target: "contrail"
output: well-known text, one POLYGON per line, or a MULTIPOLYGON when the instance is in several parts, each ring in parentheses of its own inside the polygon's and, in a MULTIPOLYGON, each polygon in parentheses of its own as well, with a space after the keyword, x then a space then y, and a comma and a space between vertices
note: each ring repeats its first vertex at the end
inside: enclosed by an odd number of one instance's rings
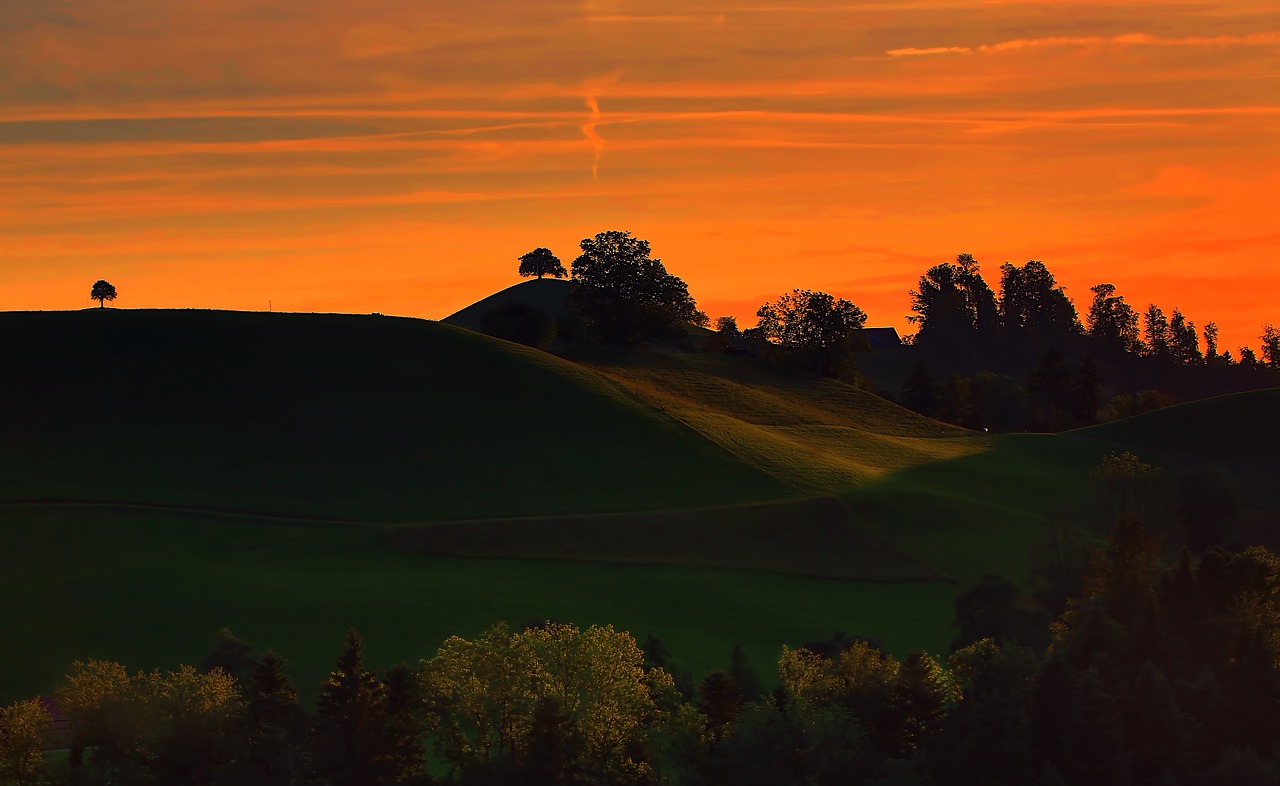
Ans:
POLYGON ((592 169, 593 180, 597 178, 599 165, 605 144, 604 140, 595 130, 601 118, 601 112, 595 96, 585 96, 585 104, 591 111, 591 115, 588 121, 582 126, 583 135, 592 142, 594 149, 594 159, 592 169))

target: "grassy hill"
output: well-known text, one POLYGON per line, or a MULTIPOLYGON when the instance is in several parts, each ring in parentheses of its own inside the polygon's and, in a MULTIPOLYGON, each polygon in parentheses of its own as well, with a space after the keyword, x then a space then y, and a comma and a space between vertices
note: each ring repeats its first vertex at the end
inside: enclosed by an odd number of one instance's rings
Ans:
POLYGON ((384 317, 176 311, 91 310, 66 313, 0 314, 0 361, 12 381, 0 391, 0 425, 7 437, 0 463, 0 500, 50 499, 134 502, 335 520, 403 521, 685 507, 777 498, 785 492, 780 484, 602 377, 553 356, 437 323, 384 317))
POLYGON ((569 283, 565 280, 547 278, 524 281, 493 294, 444 318, 443 322, 483 333, 483 320, 486 314, 512 303, 523 305, 558 319, 569 314, 568 299, 569 283))
POLYGON ((43 691, 74 657, 116 657, 136 667, 170 666, 197 658, 213 630, 224 625, 295 660, 303 684, 319 681, 346 626, 354 624, 387 649, 383 664, 424 655, 451 633, 474 633, 499 617, 519 622, 542 617, 618 624, 669 639, 678 656, 702 671, 722 664, 735 640, 744 642, 767 674, 780 646, 828 635, 837 628, 883 638, 893 648, 945 644, 951 586, 853 520, 841 502, 761 504, 796 496, 796 488, 750 464, 616 381, 569 361, 442 324, 372 316, 90 310, 82 312, 0 314, 0 359, 13 381, 0 390, 5 445, 0 454, 0 592, 18 600, 9 631, 25 643, 0 657, 0 698, 43 691), (515 528, 531 518, 569 520, 586 531, 548 543, 577 548, 576 563, 557 562, 554 548, 505 560, 432 556, 419 537, 409 550, 387 541, 383 524, 414 531, 431 521, 515 528), (842 561, 886 579, 925 579, 888 586, 789 576, 781 572, 849 573, 842 561), (805 555, 824 550, 829 568, 805 566, 805 555), (647 539, 666 552, 644 554, 635 549, 647 539), (627 527, 630 542, 605 536, 627 527), (818 542, 795 539, 805 528, 818 542))
POLYGON ((385 317, 95 309, 82 312, 0 314, 0 359, 11 381, 0 390, 5 446, 0 452, 0 592, 12 599, 9 632, 25 644, 0 656, 0 699, 47 689, 72 657, 111 657, 135 667, 167 667, 197 658, 221 625, 291 658, 305 691, 321 678, 349 624, 367 634, 375 666, 430 654, 448 634, 472 635, 496 619, 607 622, 667 639, 679 659, 700 671, 724 665, 733 642, 742 642, 765 675, 781 647, 843 631, 882 639, 893 650, 946 648, 955 591, 990 570, 1027 580, 1029 554, 1051 519, 1081 504, 1090 471, 1107 452, 1126 449, 1176 470, 1212 461, 1226 468, 1265 525, 1277 459, 1269 447, 1280 391, 1264 391, 1185 405, 1122 422, 1060 435, 985 435, 936 423, 842 382, 780 370, 741 356, 579 349, 562 358, 439 323, 385 317))

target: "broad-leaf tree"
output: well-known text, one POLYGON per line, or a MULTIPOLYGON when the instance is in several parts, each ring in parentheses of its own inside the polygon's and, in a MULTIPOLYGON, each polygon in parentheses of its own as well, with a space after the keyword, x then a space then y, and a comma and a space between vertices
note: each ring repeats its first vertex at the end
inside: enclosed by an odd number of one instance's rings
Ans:
POLYGON ((570 306, 586 320, 602 342, 625 345, 637 343, 649 339, 676 338, 681 335, 682 325, 702 318, 684 280, 667 272, 660 259, 652 259, 649 243, 624 231, 607 231, 581 241, 582 254, 572 263, 570 306))
POLYGON ((759 320, 756 330, 760 336, 771 343, 793 351, 821 373, 832 373, 854 350, 865 347, 858 332, 865 326, 867 314, 850 301, 824 292, 796 289, 773 302, 762 305, 756 313, 759 320))
POLYGON ((100 308, 105 308, 105 301, 114 301, 117 296, 117 290, 113 285, 104 280, 98 280, 92 286, 90 298, 99 300, 100 308))
POLYGON ((977 331, 986 331, 996 326, 998 316, 995 295, 980 274, 980 267, 973 254, 959 254, 954 263, 945 263, 932 267, 920 278, 917 288, 911 291, 913 316, 908 317, 909 321, 919 326, 918 336, 926 341, 934 341, 941 337, 965 336, 977 331))
POLYGON ((1031 260, 1020 267, 1006 262, 1002 267, 1000 309, 1005 328, 1028 328, 1051 334, 1077 332, 1080 328, 1079 319, 1074 305, 1045 264, 1037 260, 1031 260))
POLYGON ((530 277, 535 276, 540 279, 547 275, 556 278, 564 278, 569 274, 559 259, 549 249, 539 247, 519 257, 520 264, 519 275, 523 277, 530 277))
POLYGON ((1133 351, 1139 347, 1139 317, 1136 311, 1126 303, 1123 296, 1116 294, 1117 288, 1111 283, 1100 283, 1091 288, 1094 296, 1088 315, 1088 334, 1094 338, 1127 351, 1133 351))
POLYGON ((0 783, 26 786, 44 782, 45 760, 44 755, 52 740, 52 716, 38 699, 17 702, 0 708, 0 783))

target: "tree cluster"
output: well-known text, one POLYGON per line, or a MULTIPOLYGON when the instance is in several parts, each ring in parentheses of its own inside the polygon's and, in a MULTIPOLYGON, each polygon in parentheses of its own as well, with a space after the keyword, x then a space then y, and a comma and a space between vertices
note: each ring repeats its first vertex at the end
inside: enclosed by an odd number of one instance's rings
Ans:
POLYGON ((1271 369, 1280 367, 1280 333, 1267 325, 1262 337, 1263 361, 1245 346, 1238 360, 1219 350, 1217 324, 1210 322, 1201 330, 1176 307, 1169 317, 1154 303, 1139 314, 1110 282, 1096 285, 1084 322, 1048 267, 1035 259, 1021 266, 1004 263, 998 293, 986 284, 974 256, 963 253, 954 261, 929 268, 912 291, 912 322, 919 328, 905 354, 915 361, 915 371, 906 377, 896 395, 900 403, 930 416, 972 428, 1055 431, 1136 414, 1187 399, 1272 385, 1278 381, 1271 369))
MULTIPOLYGON (((278 655, 253 656, 223 636, 213 658, 244 674, 237 680, 224 667, 131 673, 118 663, 74 662, 56 698, 70 723, 69 740, 52 741, 48 714, 39 702, 18 702, 0 710, 0 783, 35 784, 55 778, 41 753, 56 743, 70 746, 72 764, 57 777, 75 784, 620 784, 777 785, 846 784, 984 784, 1084 786, 1270 784, 1280 779, 1280 558, 1265 549, 1184 551, 1170 559, 1163 544, 1129 514, 1112 527, 1090 558, 1079 590, 1053 622, 1026 606, 1008 581, 991 575, 956 599, 958 638, 945 660, 917 650, 898 658, 866 639, 845 636, 782 650, 773 693, 766 693, 738 647, 727 669, 713 670, 683 695, 664 667, 670 651, 651 635, 643 648, 625 631, 546 622, 515 630, 498 623, 473 640, 451 637, 432 658, 375 675, 364 667, 361 639, 351 631, 311 710, 302 705, 278 655)), ((1159 473, 1132 456, 1115 455, 1095 472, 1095 494, 1115 504, 1100 519, 1135 508, 1132 481, 1159 473)))
POLYGON ((571 264, 569 307, 584 321, 590 336, 603 343, 627 346, 650 340, 677 340, 683 336, 683 325, 688 323, 705 325, 709 320, 697 307, 684 281, 667 271, 661 260, 652 258, 649 241, 633 237, 629 231, 606 231, 580 241, 581 254, 571 264))

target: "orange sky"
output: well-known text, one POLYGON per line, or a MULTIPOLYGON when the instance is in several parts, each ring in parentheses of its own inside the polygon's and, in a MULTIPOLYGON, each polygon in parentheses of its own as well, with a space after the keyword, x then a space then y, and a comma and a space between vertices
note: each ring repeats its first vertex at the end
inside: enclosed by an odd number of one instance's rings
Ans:
POLYGON ((1196 324, 1217 320, 1227 349, 1256 342, 1263 323, 1280 321, 1280 2, 975 0, 782 1, 628 0, 183 0, 4 0, 0 17, 0 309, 83 308, 92 280, 106 277, 121 291, 117 306, 344 311, 441 317, 516 279, 517 256, 547 245, 569 265, 581 238, 606 229, 628 229, 646 240, 712 316, 731 313, 746 327, 759 304, 795 287, 827 290, 861 305, 874 323, 905 327, 909 290, 928 265, 972 251, 995 283, 1000 262, 1043 259, 1084 311, 1092 283, 1112 281, 1134 306, 1180 307, 1196 324))

